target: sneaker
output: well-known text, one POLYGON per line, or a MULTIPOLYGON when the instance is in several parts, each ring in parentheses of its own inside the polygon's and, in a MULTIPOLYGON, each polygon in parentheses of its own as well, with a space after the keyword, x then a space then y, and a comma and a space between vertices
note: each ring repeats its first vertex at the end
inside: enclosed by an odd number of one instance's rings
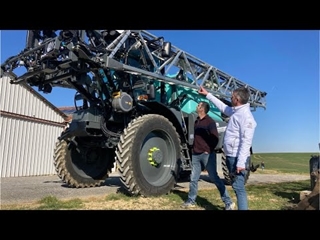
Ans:
POLYGON ((181 206, 181 207, 186 208, 192 208, 196 206, 196 204, 189 201, 184 202, 181 206))
POLYGON ((233 201, 232 203, 225 206, 225 210, 234 210, 235 208, 235 204, 233 201))

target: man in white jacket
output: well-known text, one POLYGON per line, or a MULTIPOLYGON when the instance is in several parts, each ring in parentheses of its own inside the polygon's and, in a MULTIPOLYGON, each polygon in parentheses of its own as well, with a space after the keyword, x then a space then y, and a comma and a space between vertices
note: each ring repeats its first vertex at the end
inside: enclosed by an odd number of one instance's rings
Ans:
POLYGON ((226 157, 226 161, 229 172, 235 177, 232 180, 232 188, 234 189, 237 199, 238 210, 248 210, 248 204, 247 195, 245 187, 245 177, 249 168, 250 149, 251 147, 255 129, 257 125, 250 109, 250 105, 248 102, 250 95, 248 88, 243 87, 236 89, 232 92, 231 103, 232 106, 228 106, 201 86, 198 92, 203 95, 215 105, 221 112, 230 117, 228 123, 225 133, 223 142, 223 146, 226 157))

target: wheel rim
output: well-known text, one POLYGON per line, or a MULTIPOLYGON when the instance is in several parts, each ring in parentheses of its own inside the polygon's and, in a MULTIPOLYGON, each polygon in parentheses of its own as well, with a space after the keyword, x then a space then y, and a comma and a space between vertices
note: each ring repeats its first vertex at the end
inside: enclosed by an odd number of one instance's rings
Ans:
POLYGON ((91 146, 81 146, 81 144, 76 145, 71 143, 70 156, 71 156, 72 166, 73 170, 80 176, 86 178, 94 178, 98 179, 105 175, 110 163, 109 159, 111 154, 108 149, 104 149, 97 147, 91 146))
POLYGON ((170 178, 172 178, 172 169, 174 168, 176 160, 176 150, 174 146, 174 143, 170 135, 163 131, 159 130, 156 130, 149 133, 145 138, 142 145, 139 157, 139 161, 142 174, 147 182, 152 185, 157 186, 161 186, 169 181, 170 178))

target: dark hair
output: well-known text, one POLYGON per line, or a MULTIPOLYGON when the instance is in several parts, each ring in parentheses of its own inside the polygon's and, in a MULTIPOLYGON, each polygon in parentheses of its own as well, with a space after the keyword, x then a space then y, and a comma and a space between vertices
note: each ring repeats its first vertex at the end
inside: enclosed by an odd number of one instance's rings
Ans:
POLYGON ((204 109, 205 113, 208 113, 210 109, 210 106, 208 102, 201 101, 201 103, 200 101, 201 105, 204 109))
POLYGON ((245 104, 249 101, 250 95, 249 89, 245 87, 241 87, 236 89, 235 88, 234 93, 239 97, 239 101, 243 104, 245 104))

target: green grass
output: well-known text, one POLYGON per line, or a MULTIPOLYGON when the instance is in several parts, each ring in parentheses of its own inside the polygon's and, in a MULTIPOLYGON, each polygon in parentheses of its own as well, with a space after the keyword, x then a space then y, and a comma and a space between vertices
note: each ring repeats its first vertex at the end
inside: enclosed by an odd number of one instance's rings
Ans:
POLYGON ((265 164, 265 170, 273 171, 280 173, 303 174, 310 174, 310 169, 309 163, 312 155, 318 156, 318 153, 254 153, 252 157, 252 162, 255 164, 260 164, 263 160, 265 164))
MULTIPOLYGON (((289 210, 293 209, 295 205, 299 203, 300 199, 300 192, 309 188, 310 187, 310 183, 309 179, 304 181, 290 182, 277 183, 269 184, 249 185, 246 187, 249 201, 249 210, 289 210)), ((197 200, 198 209, 209 210, 223 210, 224 206, 217 189, 213 188, 214 189, 209 189, 199 190, 197 200)), ((181 200, 187 199, 187 192, 175 191, 165 198, 171 198, 170 202, 173 202, 172 198, 181 205, 181 200)), ((236 198, 234 193, 232 189, 228 186, 228 190, 231 197, 235 200, 236 198)), ((178 209, 179 207, 177 204, 173 205, 173 209, 178 209)))
MULTIPOLYGON (((12 209, 19 210, 75 210, 83 208, 83 202, 82 200, 77 198, 68 200, 60 200, 53 196, 48 196, 35 203, 24 206, 16 205, 12 205, 12 209)), ((6 208, 7 207, 3 208, 6 209, 6 208)))
MULTIPOLYGON (((24 206, 13 205, 4 209, 33 210, 113 210, 113 209, 120 210, 182 210, 181 205, 187 198, 187 191, 174 190, 174 191, 166 195, 158 197, 129 197, 122 193, 112 193, 101 199, 81 199, 60 200, 52 196, 46 197, 36 203, 24 206)), ((308 179, 304 181, 288 182, 268 184, 248 185, 247 190, 250 210, 292 210, 300 200, 300 192, 309 188, 311 183, 308 179)), ((215 187, 198 190, 197 205, 193 210, 224 210, 224 205, 218 191, 215 187)), ((230 186, 227 186, 229 193, 233 200, 237 200, 234 193, 230 186)))
POLYGON ((40 205, 41 206, 36 209, 41 210, 45 210, 64 209, 77 209, 81 208, 83 203, 82 202, 80 199, 74 199, 66 201, 62 201, 53 196, 48 196, 39 201, 40 205))

